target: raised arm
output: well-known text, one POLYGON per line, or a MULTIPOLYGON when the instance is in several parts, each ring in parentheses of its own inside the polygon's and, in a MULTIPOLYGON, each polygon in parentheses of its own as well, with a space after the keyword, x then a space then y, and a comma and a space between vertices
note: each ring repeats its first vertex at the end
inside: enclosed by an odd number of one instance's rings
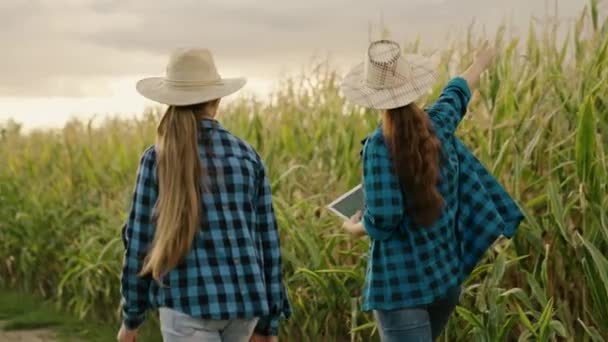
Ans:
POLYGON ((477 52, 474 62, 472 64, 461 76, 467 83, 471 91, 474 91, 477 87, 479 83, 481 74, 487 69, 493 60, 496 54, 496 49, 490 46, 487 41, 483 46, 481 50, 477 52))
POLYGON ((428 110, 435 122, 439 122, 443 126, 449 131, 453 133, 455 132, 460 122, 466 113, 471 96, 473 90, 478 86, 481 74, 487 69, 495 55, 495 49, 488 47, 487 42, 476 56, 475 60, 471 66, 460 76, 453 78, 446 86, 438 99, 428 110))

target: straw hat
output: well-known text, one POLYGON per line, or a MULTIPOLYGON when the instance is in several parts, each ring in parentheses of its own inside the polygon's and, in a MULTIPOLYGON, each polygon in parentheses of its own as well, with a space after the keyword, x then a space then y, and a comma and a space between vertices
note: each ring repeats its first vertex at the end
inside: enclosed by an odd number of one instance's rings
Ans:
POLYGON ((433 86, 437 78, 435 68, 431 59, 420 55, 407 54, 403 56, 400 46, 395 42, 387 40, 379 40, 371 43, 367 52, 365 61, 355 67, 347 74, 342 83, 341 88, 345 97, 355 104, 374 109, 393 109, 412 103, 427 93, 433 86))
POLYGON ((243 87, 246 82, 246 78, 221 78, 217 71, 211 52, 206 49, 191 48, 189 49, 178 49, 173 52, 167 65, 165 77, 158 77, 146 78, 138 82, 136 86, 139 93, 149 99, 164 104, 178 106, 192 105, 217 99, 234 93, 243 87))

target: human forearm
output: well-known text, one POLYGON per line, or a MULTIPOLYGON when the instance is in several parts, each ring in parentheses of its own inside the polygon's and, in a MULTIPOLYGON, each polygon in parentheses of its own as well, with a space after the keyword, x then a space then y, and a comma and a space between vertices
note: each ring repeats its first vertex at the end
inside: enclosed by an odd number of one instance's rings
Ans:
POLYGON ((479 83, 481 75, 484 71, 488 69, 494 58, 496 54, 495 48, 488 46, 490 45, 486 42, 480 51, 476 54, 475 59, 471 66, 463 73, 462 73, 461 77, 466 80, 468 84, 471 91, 474 91, 477 87, 479 83))
POLYGON ((462 73, 461 77, 466 80, 472 92, 476 89, 479 83, 482 73, 486 70, 486 66, 482 65, 479 63, 475 62, 463 73, 462 73))

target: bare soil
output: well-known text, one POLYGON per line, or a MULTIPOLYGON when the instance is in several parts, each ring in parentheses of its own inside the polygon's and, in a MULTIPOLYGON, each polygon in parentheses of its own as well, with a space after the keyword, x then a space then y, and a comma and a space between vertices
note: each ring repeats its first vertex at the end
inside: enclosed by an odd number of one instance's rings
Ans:
MULTIPOLYGON (((55 335, 52 331, 44 329, 30 330, 9 331, 5 331, 0 328, 0 341, 5 342, 52 342, 56 341, 55 335)), ((0 327, 3 325, 0 321, 0 327)))

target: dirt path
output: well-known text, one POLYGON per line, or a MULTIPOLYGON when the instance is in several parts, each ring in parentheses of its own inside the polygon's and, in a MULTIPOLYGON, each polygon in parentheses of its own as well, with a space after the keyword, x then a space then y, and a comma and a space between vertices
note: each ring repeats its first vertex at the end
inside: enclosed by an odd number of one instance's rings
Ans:
MULTIPOLYGON (((8 331, 5 331, 0 328, 0 341, 5 342, 52 342, 56 341, 55 335, 52 331, 43 329, 39 330, 8 331)), ((3 325, 0 321, 0 327, 3 325)))

